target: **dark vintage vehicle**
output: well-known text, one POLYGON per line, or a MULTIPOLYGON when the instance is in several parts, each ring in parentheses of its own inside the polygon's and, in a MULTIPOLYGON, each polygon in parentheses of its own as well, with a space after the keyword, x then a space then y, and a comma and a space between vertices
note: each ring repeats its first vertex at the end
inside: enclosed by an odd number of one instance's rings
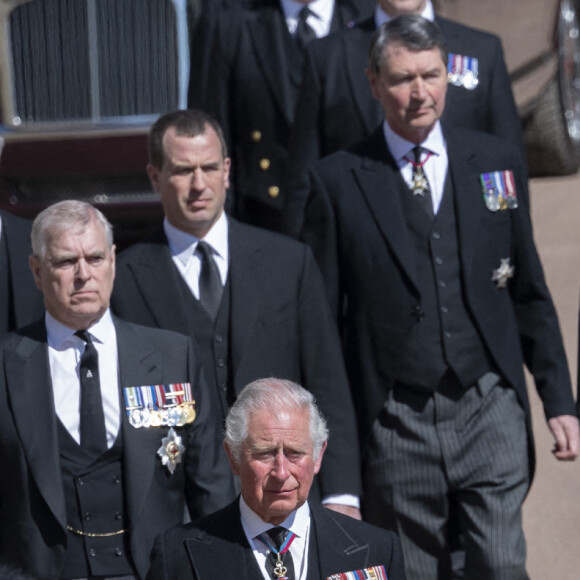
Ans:
MULTIPOLYGON (((189 28, 201 0, 0 0, 0 133, 6 142, 0 164, 0 208, 29 217, 48 204, 63 198, 81 198, 97 204, 117 226, 116 237, 122 244, 149 227, 161 214, 159 202, 151 191, 145 171, 147 130, 158 114, 185 105, 189 72, 189 28)), ((569 174, 578 169, 580 136, 580 43, 576 0, 437 0, 439 13, 467 24, 492 31, 501 36, 524 128, 531 176, 569 174)))
POLYGON ((437 9, 440 14, 463 23, 493 32, 501 37, 515 97, 523 126, 529 166, 531 176, 567 175, 577 172, 580 159, 580 63, 579 0, 437 0, 437 9))

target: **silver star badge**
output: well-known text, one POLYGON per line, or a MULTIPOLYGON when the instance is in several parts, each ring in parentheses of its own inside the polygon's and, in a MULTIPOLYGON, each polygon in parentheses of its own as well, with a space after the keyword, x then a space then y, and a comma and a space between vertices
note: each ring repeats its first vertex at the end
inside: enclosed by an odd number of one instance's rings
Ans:
POLYGON ((514 267, 510 265, 510 258, 501 259, 500 267, 492 271, 492 276, 491 281, 496 283, 497 289, 505 288, 507 284, 508 279, 513 278, 514 274, 514 267))
POLYGON ((170 427, 167 437, 163 437, 161 447, 157 450, 157 454, 161 457, 162 465, 166 466, 171 474, 175 471, 177 464, 181 462, 183 453, 186 449, 182 444, 182 437, 177 435, 174 429, 170 427))

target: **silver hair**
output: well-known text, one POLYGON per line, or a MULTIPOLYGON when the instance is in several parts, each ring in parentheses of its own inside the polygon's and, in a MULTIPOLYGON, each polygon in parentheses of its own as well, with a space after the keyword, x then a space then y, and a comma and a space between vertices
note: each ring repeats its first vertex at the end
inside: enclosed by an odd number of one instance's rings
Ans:
POLYGON ((378 75, 385 64, 385 48, 389 45, 397 43, 401 44, 413 52, 418 52, 438 48, 443 61, 447 67, 449 51, 446 40, 438 25, 434 22, 428 20, 419 15, 411 14, 406 14, 390 20, 379 27, 374 33, 369 46, 368 61, 368 68, 373 75, 378 75))
POLYGON ((328 439, 328 430, 326 422, 316 405, 313 395, 305 389, 292 381, 274 378, 264 378, 249 383, 241 392, 227 415, 225 430, 225 442, 235 461, 239 463, 241 457, 242 447, 248 436, 249 429, 248 425, 250 417, 254 414, 266 411, 276 416, 292 410, 309 412, 310 434, 313 445, 314 461, 318 459, 324 444, 328 439))
POLYGON ((51 239, 69 230, 82 231, 89 223, 96 221, 102 225, 106 234, 109 252, 113 245, 113 233, 112 226, 105 216, 100 211, 90 204, 82 201, 74 200, 64 200, 48 207, 37 215, 32 226, 31 237, 32 251, 35 257, 42 261, 45 259, 47 247, 51 239))

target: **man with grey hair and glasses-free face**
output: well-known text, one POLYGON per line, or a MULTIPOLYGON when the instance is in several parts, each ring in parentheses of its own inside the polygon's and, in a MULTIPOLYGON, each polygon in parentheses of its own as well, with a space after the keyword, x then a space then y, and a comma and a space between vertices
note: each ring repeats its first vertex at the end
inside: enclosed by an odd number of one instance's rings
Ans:
POLYGON ((5 337, 0 345, 0 463, 3 467, 0 483, 0 560, 42 579, 144 579, 149 566, 149 555, 156 533, 183 520, 186 509, 196 518, 225 504, 220 480, 230 481, 226 464, 222 472, 214 465, 216 430, 192 341, 182 335, 134 325, 112 317, 108 308, 115 274, 115 251, 111 226, 100 211, 81 201, 62 201, 41 212, 33 222, 30 267, 44 298, 46 317, 5 337))
POLYGON ((327 427, 309 392, 291 381, 269 378, 255 381, 244 387, 226 418, 225 447, 232 471, 241 478, 241 496, 225 508, 197 522, 170 530, 159 537, 152 555, 152 566, 147 580, 208 580, 216 578, 236 578, 247 580, 284 578, 291 580, 348 578, 353 577, 400 580, 405 578, 400 542, 394 534, 306 501, 314 475, 320 469, 328 437, 327 427))
POLYGON ((448 85, 443 123, 495 134, 518 145, 524 155, 521 125, 511 88, 500 39, 493 34, 438 16, 431 0, 377 0, 374 14, 349 29, 310 44, 306 56, 302 83, 297 103, 294 126, 291 133, 289 149, 288 193, 285 198, 284 219, 289 232, 298 235, 306 202, 308 170, 317 160, 337 151, 350 147, 371 134, 384 116, 382 107, 374 98, 365 77, 369 45, 373 34, 383 24, 403 14, 416 14, 435 22, 440 28, 447 42, 450 54, 447 79, 448 85))
POLYGON ((523 369, 524 362, 534 377, 555 442, 555 457, 568 462, 578 455, 579 435, 566 359, 556 315, 533 240, 530 216, 525 203, 526 181, 518 148, 494 135, 441 125, 447 86, 447 44, 437 25, 417 15, 404 15, 380 27, 371 41, 368 76, 373 95, 383 105, 384 121, 371 136, 348 151, 336 153, 319 162, 313 170, 302 238, 311 243, 324 275, 330 302, 344 335, 345 359, 357 409, 364 456, 363 518, 398 532, 402 543, 408 577, 413 580, 440 580, 452 578, 449 537, 461 536, 465 552, 465 578, 472 580, 526 580, 521 508, 533 475, 534 457, 529 405, 523 369))

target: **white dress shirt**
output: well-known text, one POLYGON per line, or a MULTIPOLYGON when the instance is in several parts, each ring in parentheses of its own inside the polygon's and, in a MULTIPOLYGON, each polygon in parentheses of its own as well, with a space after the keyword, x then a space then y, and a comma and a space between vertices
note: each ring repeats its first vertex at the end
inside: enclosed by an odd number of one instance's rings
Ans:
POLYGON ((294 0, 281 0, 281 5, 290 34, 294 36, 297 26, 300 12, 306 5, 311 12, 306 21, 314 32, 317 38, 323 37, 329 34, 335 5, 335 0, 314 0, 308 4, 301 3, 294 0))
MULTIPOLYGON (((45 322, 47 331, 49 362, 56 413, 61 422, 76 442, 80 444, 80 380, 79 373, 80 359, 85 348, 85 342, 74 334, 75 330, 65 326, 46 313, 45 322)), ((120 397, 116 331, 108 309, 98 322, 88 329, 99 357, 99 375, 104 414, 108 449, 113 446, 120 428, 120 397)))
MULTIPOLYGON (((419 145, 431 154, 424 163, 423 168, 430 186, 434 214, 436 215, 440 206, 444 190, 448 167, 448 159, 445 141, 438 121, 425 140, 419 145)), ((410 188, 412 181, 412 165, 409 159, 414 160, 412 149, 417 145, 407 141, 392 131, 386 120, 383 125, 385 139, 389 150, 400 168, 401 175, 410 188)))
MULTIPOLYGON (((199 299, 199 279, 201 271, 201 258, 196 252, 197 245, 200 240, 195 236, 177 229, 165 218, 163 225, 168 241, 170 252, 174 263, 196 299, 199 299)), ((226 214, 223 213, 202 240, 210 246, 212 255, 220 273, 222 285, 226 283, 228 271, 229 250, 228 239, 228 224, 226 214)))
MULTIPOLYGON (((383 24, 392 18, 377 5, 375 9, 375 21, 377 29, 383 24)), ((426 19, 432 21, 434 20, 435 16, 434 10, 432 5, 431 0, 427 0, 424 10, 421 12, 421 16, 426 19)))
MULTIPOLYGON (((290 547, 290 551, 293 561, 296 580, 306 580, 308 569, 308 551, 310 528, 310 510, 307 502, 306 502, 279 525, 291 531, 296 535, 290 547)), ((254 555, 265 580, 271 580, 266 569, 266 560, 270 550, 256 537, 277 526, 264 522, 247 504, 240 495, 240 509, 242 526, 254 555)))

